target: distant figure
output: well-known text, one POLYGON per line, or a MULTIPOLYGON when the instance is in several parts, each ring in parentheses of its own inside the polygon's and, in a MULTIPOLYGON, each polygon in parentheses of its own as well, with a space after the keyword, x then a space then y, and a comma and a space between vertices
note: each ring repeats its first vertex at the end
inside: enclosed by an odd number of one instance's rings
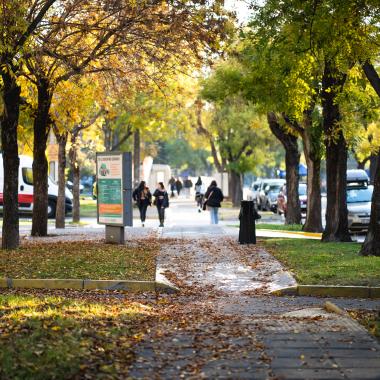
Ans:
POLYGON ((170 196, 173 198, 174 196, 174 190, 176 190, 176 181, 174 177, 172 176, 169 181, 169 183, 168 183, 170 188, 171 194, 170 196))
POLYGON ((178 177, 175 183, 176 188, 177 192, 178 197, 179 196, 183 186, 182 183, 178 177))
POLYGON ((165 208, 169 208, 169 199, 167 191, 166 191, 163 183, 159 181, 157 188, 153 194, 155 198, 154 204, 156 205, 160 224, 159 227, 164 227, 165 212, 165 208))
POLYGON ((191 180, 187 177, 185 177, 184 184, 183 183, 186 198, 189 198, 190 196, 190 189, 192 188, 193 184, 191 180))
POLYGON ((200 213, 202 209, 203 203, 203 199, 205 191, 205 187, 203 183, 202 182, 201 177, 199 176, 197 181, 195 184, 195 199, 197 203, 198 211, 200 213))
POLYGON ((140 213, 140 220, 141 218, 142 227, 144 227, 145 223, 147 207, 152 205, 151 204, 152 196, 147 186, 145 181, 141 181, 138 187, 134 190, 132 195, 133 199, 136 203, 140 213))
POLYGON ((218 211, 221 206, 221 202, 223 201, 224 197, 221 189, 217 187, 217 184, 215 180, 213 180, 210 185, 206 192, 205 197, 205 202, 207 206, 207 208, 210 212, 211 220, 211 224, 218 224, 219 221, 218 216, 218 211))

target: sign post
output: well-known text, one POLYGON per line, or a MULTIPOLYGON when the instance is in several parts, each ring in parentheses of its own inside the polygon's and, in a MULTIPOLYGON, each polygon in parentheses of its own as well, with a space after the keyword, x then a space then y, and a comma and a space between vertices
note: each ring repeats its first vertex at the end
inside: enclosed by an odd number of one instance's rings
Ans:
POLYGON ((105 152, 96 154, 97 193, 97 218, 99 224, 105 224, 106 228, 106 243, 124 244, 124 238, 125 226, 132 226, 133 221, 132 208, 132 158, 130 152, 105 152))

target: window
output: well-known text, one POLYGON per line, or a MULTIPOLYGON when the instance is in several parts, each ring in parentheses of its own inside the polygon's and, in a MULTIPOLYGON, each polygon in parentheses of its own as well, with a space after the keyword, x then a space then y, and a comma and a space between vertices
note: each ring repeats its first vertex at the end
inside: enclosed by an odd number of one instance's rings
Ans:
POLYGON ((22 168, 22 174, 24 183, 28 185, 33 185, 33 173, 32 168, 22 168))
POLYGON ((347 192, 347 203, 372 202, 371 201, 373 191, 373 187, 369 186, 368 188, 348 189, 347 192))

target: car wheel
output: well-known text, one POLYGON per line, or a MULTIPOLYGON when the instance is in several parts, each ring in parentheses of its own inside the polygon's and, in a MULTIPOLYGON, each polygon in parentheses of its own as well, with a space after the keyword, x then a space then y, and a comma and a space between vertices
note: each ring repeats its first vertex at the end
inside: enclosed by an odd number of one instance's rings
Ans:
POLYGON ((49 200, 48 203, 48 218, 55 218, 56 212, 56 202, 52 200, 49 200))

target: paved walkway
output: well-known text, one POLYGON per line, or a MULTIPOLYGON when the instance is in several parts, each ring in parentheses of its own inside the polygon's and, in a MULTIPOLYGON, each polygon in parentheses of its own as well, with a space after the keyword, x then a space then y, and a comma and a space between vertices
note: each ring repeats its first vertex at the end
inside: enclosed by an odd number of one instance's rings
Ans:
MULTIPOLYGON (((327 299, 307 297, 272 297, 267 292, 282 283, 290 283, 294 281, 288 273, 282 270, 278 262, 257 246, 241 246, 220 226, 211 227, 186 225, 186 228, 175 226, 161 230, 162 249, 158 258, 158 264, 169 279, 178 285, 182 290, 179 295, 162 297, 158 302, 164 305, 164 316, 158 325, 153 326, 148 337, 137 346, 136 359, 130 370, 130 376, 135 379, 175 379, 180 378, 201 379, 380 379, 380 345, 359 325, 351 319, 325 312, 321 306, 327 299)), ((380 301, 339 299, 333 301, 343 307, 352 308, 380 308, 380 301)))

